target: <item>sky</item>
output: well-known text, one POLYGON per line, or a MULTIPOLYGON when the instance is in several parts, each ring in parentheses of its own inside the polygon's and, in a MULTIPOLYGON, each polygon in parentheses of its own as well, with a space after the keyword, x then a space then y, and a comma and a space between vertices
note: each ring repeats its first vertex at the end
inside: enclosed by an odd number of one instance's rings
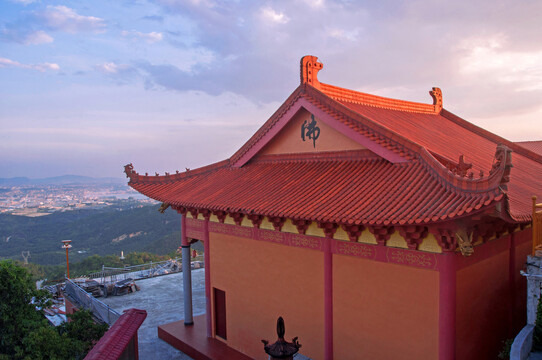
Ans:
POLYGON ((513 141, 542 140, 542 0, 405 1, 301 0, 267 1, 242 0, 62 1, 0 0, 0 177, 25 176, 35 178, 72 174, 99 177, 122 177, 124 164, 133 163, 136 172, 150 174, 195 168, 228 158, 264 123, 299 84, 299 59, 305 55, 316 55, 325 67, 318 75, 321 82, 377 95, 432 104, 428 91, 435 85, 442 89, 445 108, 475 124, 513 141))

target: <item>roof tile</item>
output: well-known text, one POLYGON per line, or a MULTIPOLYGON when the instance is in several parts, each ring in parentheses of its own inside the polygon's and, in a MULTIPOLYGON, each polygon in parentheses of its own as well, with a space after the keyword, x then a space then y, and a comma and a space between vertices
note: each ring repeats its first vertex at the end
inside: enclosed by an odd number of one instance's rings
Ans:
POLYGON ((392 164, 383 159, 365 158, 361 151, 359 158, 338 159, 321 157, 318 161, 293 160, 291 156, 281 161, 279 156, 273 156, 273 162, 264 156, 253 160, 242 168, 233 168, 224 165, 194 177, 171 183, 158 183, 147 181, 145 177, 133 177, 130 185, 138 191, 150 197, 178 207, 191 207, 214 210, 319 221, 355 224, 411 224, 426 222, 430 219, 445 219, 457 216, 458 212, 473 211, 489 199, 495 199, 501 192, 497 189, 489 189, 485 192, 473 192, 460 191, 452 187, 447 188, 417 160, 404 164, 392 164))

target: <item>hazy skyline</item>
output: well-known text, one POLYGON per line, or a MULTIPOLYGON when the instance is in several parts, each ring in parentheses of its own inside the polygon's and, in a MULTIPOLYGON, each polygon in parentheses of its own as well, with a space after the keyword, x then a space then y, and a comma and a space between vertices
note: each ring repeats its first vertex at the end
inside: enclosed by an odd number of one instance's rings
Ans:
POLYGON ((542 1, 264 1, 159 0, 153 1, 0 1, 0 177, 26 176, 35 178, 68 174, 121 177, 124 165, 131 162, 139 173, 169 172, 197 167, 228 158, 263 124, 299 84, 299 59, 306 54, 317 55, 325 67, 318 75, 322 82, 388 97, 431 103, 428 92, 433 85, 442 88, 445 108, 473 123, 510 140, 542 140, 542 55, 542 1))

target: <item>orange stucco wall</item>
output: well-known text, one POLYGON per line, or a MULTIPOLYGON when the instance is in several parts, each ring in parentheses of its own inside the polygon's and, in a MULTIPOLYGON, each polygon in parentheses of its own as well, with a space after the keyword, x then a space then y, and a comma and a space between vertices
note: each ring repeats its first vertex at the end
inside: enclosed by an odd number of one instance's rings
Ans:
MULTIPOLYGON (((298 336, 303 347, 301 352, 315 360, 323 359, 324 347, 324 252, 210 232, 210 248, 211 286, 226 292, 227 344, 256 359, 266 359, 260 339, 276 340, 275 324, 278 316, 283 316, 286 322, 286 339, 298 336)), ((437 359, 439 355, 439 284, 440 275, 438 271, 335 254, 333 258, 333 323, 334 359, 396 359, 398 354, 404 359, 437 359)), ((515 242, 514 257, 510 255, 510 234, 476 247, 474 255, 467 258, 458 255, 456 278, 456 358, 462 360, 495 358, 502 347, 503 340, 513 337, 525 323, 525 280, 519 273, 531 248, 529 229, 514 234, 515 242)))
POLYGON ((401 359, 438 359, 438 336, 439 272, 339 255, 333 255, 334 325, 334 358, 346 360, 351 359, 397 359, 399 355, 401 359))
POLYGON ((293 336, 298 336, 302 345, 302 353, 316 360, 323 358, 324 331, 323 324, 323 254, 317 251, 285 246, 210 232, 211 276, 211 286, 226 291, 227 344, 232 347, 256 359, 267 359, 260 339, 266 339, 272 342, 276 341, 276 321, 279 315, 284 317, 286 328, 286 337, 289 341, 293 336))
MULTIPOLYGON (((456 320, 456 352, 457 358, 462 360, 495 359, 502 348, 504 340, 514 337, 519 329, 511 329, 510 324, 511 319, 526 313, 514 304, 510 284, 510 263, 509 236, 507 235, 499 239, 493 240, 476 248, 473 258, 477 251, 482 251, 481 247, 491 247, 491 256, 458 270, 456 275, 457 287, 456 320), (519 312, 511 317, 510 312, 519 312)), ((517 263, 515 267, 518 273, 525 260, 520 258, 524 251, 524 246, 516 247, 516 257, 517 263)), ((517 286, 521 287, 522 280, 516 277, 517 281, 517 286)))
POLYGON ((365 149, 358 143, 335 130, 316 117, 317 125, 320 129, 320 134, 314 145, 313 141, 306 138, 304 142, 301 137, 301 126, 305 120, 311 121, 311 114, 302 108, 290 121, 273 139, 270 143, 265 146, 260 153, 266 154, 300 153, 330 151, 353 150, 365 149))

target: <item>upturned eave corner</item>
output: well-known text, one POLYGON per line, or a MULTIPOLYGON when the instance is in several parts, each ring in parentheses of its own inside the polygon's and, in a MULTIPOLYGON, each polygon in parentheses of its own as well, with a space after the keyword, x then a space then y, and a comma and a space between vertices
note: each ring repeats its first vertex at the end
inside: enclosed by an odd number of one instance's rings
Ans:
POLYGON ((124 171, 126 176, 129 180, 128 183, 132 182, 132 179, 134 175, 138 175, 137 174, 134 170, 132 163, 130 163, 124 166, 124 171))
POLYGON ((471 168, 473 164, 463 163, 463 155, 459 156, 459 161, 456 168, 444 164, 433 154, 424 147, 421 148, 420 157, 427 167, 439 180, 443 185, 455 191, 470 193, 493 193, 492 197, 494 201, 499 201, 506 198, 508 191, 508 186, 512 166, 512 150, 505 145, 500 144, 496 148, 492 166, 486 176, 481 171, 477 179, 471 168))

